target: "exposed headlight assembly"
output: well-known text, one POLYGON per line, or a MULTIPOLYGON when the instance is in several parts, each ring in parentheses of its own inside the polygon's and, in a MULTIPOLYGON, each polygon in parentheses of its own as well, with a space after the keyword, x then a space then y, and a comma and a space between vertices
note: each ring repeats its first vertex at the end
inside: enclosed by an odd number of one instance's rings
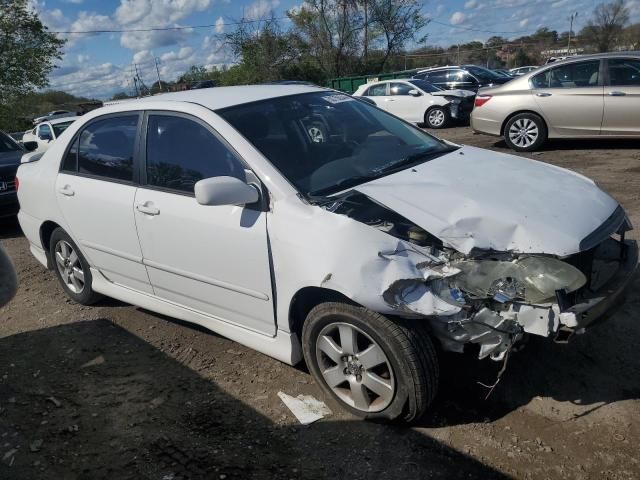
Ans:
POLYGON ((451 279, 459 289, 476 298, 493 298, 501 302, 513 300, 521 300, 531 304, 544 303, 555 298, 555 292, 560 289, 571 293, 586 284, 586 277, 580 270, 562 261, 549 257, 530 256, 511 261, 471 260, 459 262, 453 265, 462 271, 451 279))
POLYGON ((450 102, 454 104, 458 104, 461 103, 461 99, 457 97, 453 96, 444 96, 445 99, 450 102))

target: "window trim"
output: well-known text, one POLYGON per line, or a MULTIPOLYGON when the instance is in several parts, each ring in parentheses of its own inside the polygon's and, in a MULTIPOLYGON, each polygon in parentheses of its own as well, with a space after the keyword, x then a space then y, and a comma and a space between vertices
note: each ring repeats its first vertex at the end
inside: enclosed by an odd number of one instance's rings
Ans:
POLYGON ((639 85, 611 85, 609 62, 613 60, 615 61, 626 60, 632 60, 640 63, 640 57, 626 56, 618 56, 620 57, 608 58, 604 59, 605 61, 603 62, 605 65, 603 69, 604 70, 603 79, 603 86, 610 88, 637 88, 639 85))
POLYGON ((139 158, 140 152, 140 135, 143 115, 141 110, 133 110, 129 111, 112 113, 99 116, 92 119, 83 125, 74 135, 72 139, 66 146, 58 168, 58 174, 63 174, 104 181, 126 185, 135 186, 139 185, 138 165, 140 162, 139 158), (69 152, 75 143, 86 129, 95 123, 106 119, 138 115, 138 120, 134 144, 133 155, 132 181, 79 172, 79 147, 76 155, 76 171, 63 170, 63 165, 69 152))
MULTIPOLYGON (((176 111, 164 110, 145 110, 143 117, 141 133, 139 172, 138 170, 139 185, 142 188, 195 198, 195 192, 186 192, 182 190, 150 185, 147 180, 147 153, 148 127, 149 117, 154 115, 163 116, 171 116, 193 121, 203 127, 213 135, 233 154, 243 167, 245 171, 251 172, 251 176, 259 181, 259 185, 256 185, 262 193, 261 198, 268 198, 264 195, 265 187, 258 177, 245 160, 227 140, 208 123, 197 117, 186 113, 176 111)), ((249 180, 248 183, 254 183, 249 180)))

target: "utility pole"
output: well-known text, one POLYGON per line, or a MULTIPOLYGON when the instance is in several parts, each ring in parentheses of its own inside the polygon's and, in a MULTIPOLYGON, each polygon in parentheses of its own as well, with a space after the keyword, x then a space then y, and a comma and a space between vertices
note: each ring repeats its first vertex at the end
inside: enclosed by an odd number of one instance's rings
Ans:
POLYGON ((571 38, 573 26, 573 24, 578 15, 577 11, 570 15, 570 28, 568 34, 568 38, 567 55, 571 54, 570 53, 571 38))
POLYGON ((457 47, 457 65, 460 65, 460 44, 458 44, 457 47))
POLYGON ((158 80, 158 85, 160 93, 161 92, 163 91, 161 81, 158 64, 158 57, 155 57, 154 59, 157 76, 158 80))

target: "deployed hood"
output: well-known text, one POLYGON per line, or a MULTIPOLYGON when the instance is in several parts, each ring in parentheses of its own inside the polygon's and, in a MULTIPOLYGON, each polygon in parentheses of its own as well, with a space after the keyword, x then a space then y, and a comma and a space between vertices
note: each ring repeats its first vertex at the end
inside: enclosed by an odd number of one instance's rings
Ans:
POLYGON ((410 220, 458 251, 468 254, 473 248, 526 253, 541 253, 564 256, 582 251, 581 243, 613 215, 618 206, 616 200, 598 188, 593 181, 574 172, 540 162, 501 153, 465 146, 458 150, 423 164, 358 186, 356 190, 410 220))
POLYGON ((447 90, 432 92, 431 95, 436 96, 454 96, 463 98, 475 96, 476 94, 475 92, 466 90, 456 89, 451 90, 447 90))

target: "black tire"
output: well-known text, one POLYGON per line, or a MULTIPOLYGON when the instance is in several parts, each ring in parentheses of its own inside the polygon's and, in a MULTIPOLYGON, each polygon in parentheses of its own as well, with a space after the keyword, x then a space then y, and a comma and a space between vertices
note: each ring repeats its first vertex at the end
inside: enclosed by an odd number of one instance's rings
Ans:
POLYGON ((534 151, 542 147, 547 139, 548 133, 546 125, 541 117, 532 113, 521 113, 515 115, 509 119, 505 125, 503 135, 505 141, 508 146, 514 150, 520 152, 529 152, 534 151), (510 133, 514 128, 514 134, 518 135, 515 131, 521 132, 526 130, 533 133, 522 137, 522 143, 516 138, 512 139, 510 133), (536 129, 528 130, 532 124, 536 129), (535 140, 531 141, 533 134, 535 135, 535 140), (522 128, 518 128, 519 124, 522 128))
POLYGON ((62 228, 58 227, 52 233, 49 248, 54 271, 61 285, 67 296, 76 302, 83 305, 91 305, 101 299, 102 295, 92 290, 92 277, 89 265, 82 253, 75 243, 67 233, 62 228), (77 254, 77 259, 80 266, 81 266, 84 280, 82 289, 76 292, 71 289, 63 278, 59 267, 60 263, 56 257, 56 248, 60 242, 65 242, 72 247, 73 251, 77 254))
POLYGON ((451 123, 451 116, 449 108, 440 106, 430 107, 425 113, 424 120, 425 125, 429 128, 436 129, 440 129, 448 127, 451 123))
MULTIPOLYGON (((303 326, 302 345, 306 363, 310 371, 323 390, 354 415, 370 420, 383 421, 401 420, 408 423, 420 418, 425 412, 433 400, 438 389, 439 375, 439 364, 435 347, 426 329, 419 324, 420 320, 413 322, 401 319, 391 319, 362 307, 341 303, 322 303, 313 308, 307 317, 303 326), (382 410, 371 412, 355 408, 344 400, 329 386, 322 373, 328 369, 320 364, 316 348, 320 334, 332 328, 336 324, 347 324, 364 333, 382 349, 392 370, 390 378, 394 384, 395 390, 389 403, 382 410)), ((345 381, 343 389, 348 393, 351 383, 345 381)), ((360 380, 370 371, 365 368, 361 373, 360 380)), ((368 390, 367 396, 370 400, 375 394, 368 390)), ((341 372, 344 365, 336 365, 341 372)), ((341 353, 345 349, 340 345, 341 353)))

